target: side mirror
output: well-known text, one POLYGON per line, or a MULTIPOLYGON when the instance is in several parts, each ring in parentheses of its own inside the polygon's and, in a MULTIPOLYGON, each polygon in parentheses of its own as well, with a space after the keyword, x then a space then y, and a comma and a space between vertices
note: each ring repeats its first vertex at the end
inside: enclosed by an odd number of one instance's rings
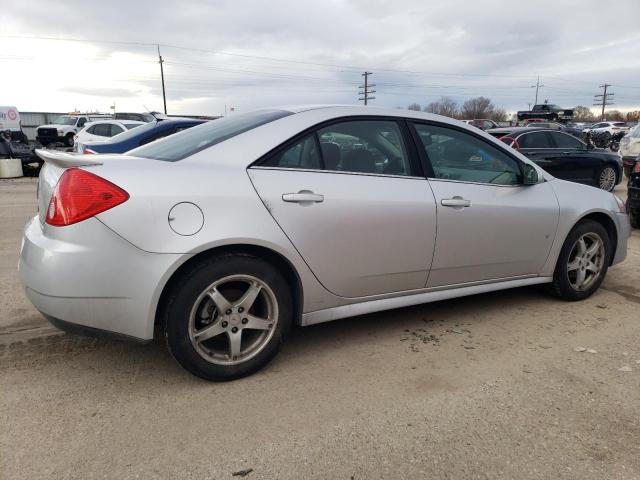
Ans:
POLYGON ((537 184, 539 180, 537 170, 532 165, 528 164, 524 164, 523 171, 523 185, 533 185, 537 184))

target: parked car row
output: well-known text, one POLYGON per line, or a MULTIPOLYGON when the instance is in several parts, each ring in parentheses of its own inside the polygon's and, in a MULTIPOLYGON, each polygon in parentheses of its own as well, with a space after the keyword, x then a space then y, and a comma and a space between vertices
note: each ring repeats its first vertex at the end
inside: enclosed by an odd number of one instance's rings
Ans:
MULTIPOLYGON (((114 136, 106 136, 101 139, 96 139, 96 135, 93 136, 93 140, 89 139, 85 140, 86 136, 81 134, 76 142, 74 150, 78 153, 90 154, 105 153, 124 153, 130 150, 186 129, 201 124, 205 120, 183 119, 168 119, 166 120, 158 120, 144 124, 138 124, 114 136)), ((114 128, 114 122, 108 124, 109 128, 114 128)), ((97 126, 107 124, 97 124, 97 126)))
POLYGON ((608 151, 596 148, 564 132, 552 129, 521 127, 491 129, 488 132, 522 153, 555 177, 580 183, 591 185, 611 192, 623 178, 622 161, 619 155, 608 151))

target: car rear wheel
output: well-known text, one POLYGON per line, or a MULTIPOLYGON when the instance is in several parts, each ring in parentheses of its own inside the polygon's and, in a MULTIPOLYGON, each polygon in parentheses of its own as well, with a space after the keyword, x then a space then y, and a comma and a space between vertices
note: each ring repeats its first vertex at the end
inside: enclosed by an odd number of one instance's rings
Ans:
POLYGON ((617 183, 617 175, 616 171, 613 167, 609 166, 604 166, 599 173, 598 178, 598 187, 609 192, 613 191, 617 183))
POLYGON ((592 220, 584 220, 574 227, 565 241, 557 262, 552 285, 554 293, 562 299, 573 301, 587 298, 597 290, 602 282, 608 269, 611 252, 610 240, 604 226, 592 220))
POLYGON ((248 375, 265 366, 277 353, 291 326, 293 315, 292 299, 288 285, 279 271, 263 260, 249 255, 236 254, 215 257, 207 260, 181 276, 170 292, 164 312, 164 326, 166 342, 171 353, 186 370, 208 380, 231 380, 248 375))
POLYGON ((65 136, 65 145, 69 147, 72 147, 74 143, 74 134, 72 133, 70 133, 65 136))

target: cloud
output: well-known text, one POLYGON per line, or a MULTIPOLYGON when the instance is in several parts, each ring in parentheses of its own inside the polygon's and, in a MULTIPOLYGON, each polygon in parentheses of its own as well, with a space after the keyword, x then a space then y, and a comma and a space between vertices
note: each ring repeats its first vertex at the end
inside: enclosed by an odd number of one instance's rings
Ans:
POLYGON ((76 87, 64 87, 59 90, 61 91, 81 95, 85 95, 97 97, 105 97, 109 99, 117 97, 131 97, 137 94, 138 92, 132 89, 120 88, 111 88, 89 87, 83 87, 80 86, 76 87))
POLYGON ((132 109, 151 103, 160 110, 161 99, 156 47, 117 42, 162 43, 169 108, 203 109, 201 113, 218 114, 230 103, 244 110, 268 105, 301 102, 357 103, 361 70, 373 71, 378 106, 403 106, 415 101, 425 104, 446 94, 460 101, 475 95, 487 96, 510 111, 525 108, 535 94, 530 88, 539 74, 544 85, 540 96, 563 106, 590 105, 600 83, 613 83, 618 106, 622 108, 640 106, 640 57, 636 56, 640 37, 640 1, 618 0, 613 14, 602 15, 601 1, 539 1, 505 5, 504 1, 445 1, 327 0, 323 2, 292 0, 187 1, 178 3, 167 1, 105 2, 67 1, 55 5, 43 0, 10 1, 0 12, 3 34, 12 34, 82 38, 84 43, 1 38, 0 65, 29 73, 11 89, 15 104, 28 104, 30 109, 69 109, 68 103, 107 107, 113 100, 132 109), (293 59, 310 63, 280 62, 255 57, 293 59), (42 81, 42 68, 51 68, 54 74, 42 81), (11 59, 15 54, 28 59, 11 59))

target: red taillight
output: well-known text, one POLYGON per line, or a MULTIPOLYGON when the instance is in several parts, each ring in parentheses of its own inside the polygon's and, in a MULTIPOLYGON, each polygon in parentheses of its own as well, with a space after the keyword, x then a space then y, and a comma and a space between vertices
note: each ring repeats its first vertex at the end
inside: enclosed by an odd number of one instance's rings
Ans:
POLYGON ((64 226, 73 224, 94 216, 118 205, 129 199, 129 194, 118 186, 96 175, 80 169, 74 168, 65 171, 57 184, 47 210, 46 223, 53 226, 64 226))
POLYGON ((634 171, 636 173, 640 173, 640 161, 636 160, 636 161, 633 172, 634 171))

